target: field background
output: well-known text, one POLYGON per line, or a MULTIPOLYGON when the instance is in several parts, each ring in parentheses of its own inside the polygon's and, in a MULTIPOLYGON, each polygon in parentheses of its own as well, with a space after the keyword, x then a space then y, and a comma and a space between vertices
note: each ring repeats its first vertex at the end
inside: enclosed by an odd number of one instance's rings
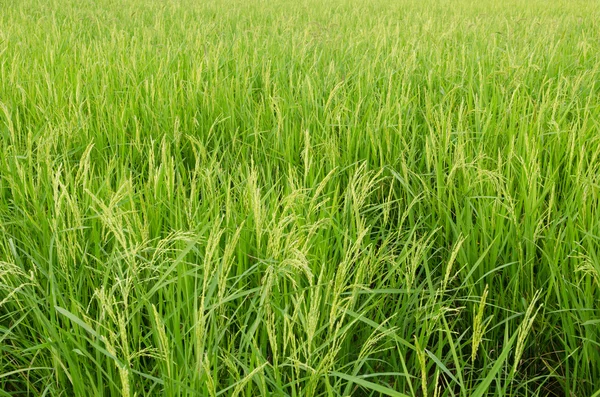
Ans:
POLYGON ((490 396, 592 396, 600 386, 600 3, 593 1, 306 1, 0 0, 0 396, 490 396))

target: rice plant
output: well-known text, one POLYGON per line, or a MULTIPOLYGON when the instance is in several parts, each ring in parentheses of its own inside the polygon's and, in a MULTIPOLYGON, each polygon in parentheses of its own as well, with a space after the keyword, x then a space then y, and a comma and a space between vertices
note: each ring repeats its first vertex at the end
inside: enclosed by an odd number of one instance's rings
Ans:
POLYGON ((69 0, 0 0, 0 396, 461 396, 600 396, 600 3, 589 1, 345 0, 319 1, 69 0))

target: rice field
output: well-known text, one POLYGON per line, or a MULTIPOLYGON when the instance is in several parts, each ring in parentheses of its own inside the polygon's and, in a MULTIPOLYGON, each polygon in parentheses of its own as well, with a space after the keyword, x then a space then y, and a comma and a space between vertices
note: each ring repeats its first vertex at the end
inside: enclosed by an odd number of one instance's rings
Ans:
POLYGON ((211 3, 191 0, 0 0, 0 396, 384 396, 401 397, 600 396, 600 3, 595 1, 339 0, 217 0, 211 3))

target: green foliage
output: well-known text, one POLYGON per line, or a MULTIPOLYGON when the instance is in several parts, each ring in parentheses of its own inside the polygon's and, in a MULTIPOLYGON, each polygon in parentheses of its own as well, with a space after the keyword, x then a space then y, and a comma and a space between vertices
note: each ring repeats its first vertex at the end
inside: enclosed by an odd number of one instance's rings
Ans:
POLYGON ((600 5, 595 2, 398 0, 271 1, 115 0, 0 0, 0 396, 464 396, 597 396, 600 369, 600 5))

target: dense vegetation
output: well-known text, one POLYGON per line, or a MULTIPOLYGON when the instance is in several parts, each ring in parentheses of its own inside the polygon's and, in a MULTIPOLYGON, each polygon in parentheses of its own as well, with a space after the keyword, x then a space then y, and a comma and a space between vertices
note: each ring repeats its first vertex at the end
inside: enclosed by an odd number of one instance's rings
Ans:
POLYGON ((600 373, 600 3, 584 0, 555 2, 514 0, 508 2, 343 0, 319 1, 65 0, 0 0, 0 396, 378 396, 598 396, 600 373))

